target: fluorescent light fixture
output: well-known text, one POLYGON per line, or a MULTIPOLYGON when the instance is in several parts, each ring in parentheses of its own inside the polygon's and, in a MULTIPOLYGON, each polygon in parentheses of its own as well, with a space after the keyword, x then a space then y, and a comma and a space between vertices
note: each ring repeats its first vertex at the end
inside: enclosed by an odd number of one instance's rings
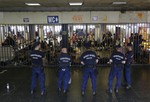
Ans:
POLYGON ((38 3, 25 3, 26 5, 31 6, 40 6, 40 4, 38 3))
POLYGON ((72 6, 79 6, 83 4, 82 2, 70 2, 69 5, 72 6))
POLYGON ((118 5, 127 4, 127 2, 114 2, 111 4, 118 5))

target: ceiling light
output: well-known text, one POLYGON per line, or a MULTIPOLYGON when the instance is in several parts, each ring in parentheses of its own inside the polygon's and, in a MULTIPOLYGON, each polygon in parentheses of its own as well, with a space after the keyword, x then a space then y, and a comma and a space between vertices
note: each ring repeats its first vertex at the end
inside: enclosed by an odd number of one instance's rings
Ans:
POLYGON ((70 2, 69 5, 72 6, 79 6, 84 4, 81 2, 70 2))
POLYGON ((123 4, 127 4, 127 2, 114 2, 111 4, 119 5, 123 4))
POLYGON ((40 4, 38 3, 25 3, 26 5, 31 6, 40 6, 40 4))

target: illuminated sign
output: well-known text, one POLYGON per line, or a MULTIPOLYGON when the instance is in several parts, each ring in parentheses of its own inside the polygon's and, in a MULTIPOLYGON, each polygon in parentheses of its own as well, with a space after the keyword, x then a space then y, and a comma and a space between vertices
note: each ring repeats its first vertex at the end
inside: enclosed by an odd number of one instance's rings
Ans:
POLYGON ((47 16, 47 23, 59 23, 59 17, 57 16, 47 16))

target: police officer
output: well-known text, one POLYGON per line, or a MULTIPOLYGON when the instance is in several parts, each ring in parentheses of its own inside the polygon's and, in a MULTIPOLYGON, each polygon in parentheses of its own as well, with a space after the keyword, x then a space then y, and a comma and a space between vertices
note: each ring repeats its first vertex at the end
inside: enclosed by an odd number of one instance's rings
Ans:
POLYGON ((112 93, 112 85, 114 77, 116 77, 117 81, 116 79, 115 92, 118 93, 118 90, 120 86, 121 82, 122 71, 125 63, 125 57, 123 53, 121 53, 121 46, 119 45, 116 46, 116 51, 113 52, 108 63, 112 64, 111 69, 109 74, 108 83, 109 90, 107 91, 110 93, 112 93))
POLYGON ((70 79, 71 75, 70 77, 70 70, 71 58, 69 54, 67 52, 67 48, 62 48, 61 53, 58 58, 59 67, 58 80, 58 90, 61 91, 61 85, 63 80, 63 85, 64 83, 63 88, 63 93, 66 93, 68 89, 68 83, 70 79))
POLYGON ((93 94, 94 95, 96 95, 96 76, 95 72, 96 68, 96 64, 98 63, 98 59, 96 53, 95 52, 90 50, 90 45, 88 42, 86 45, 87 51, 86 51, 82 54, 80 58, 82 66, 83 64, 84 66, 83 79, 82 79, 81 94, 84 95, 85 94, 85 90, 86 86, 89 76, 90 76, 92 84, 93 94))
POLYGON ((32 75, 31 90, 31 94, 33 94, 36 86, 36 80, 37 82, 36 78, 38 77, 40 81, 41 93, 41 95, 44 95, 45 93, 45 76, 43 66, 43 61, 45 54, 44 52, 40 51, 41 46, 40 43, 41 42, 35 42, 33 45, 33 50, 32 50, 30 55, 32 62, 32 75))
POLYGON ((129 43, 127 45, 127 50, 128 50, 125 55, 126 62, 124 68, 124 74, 125 84, 127 85, 126 88, 127 89, 131 88, 131 84, 130 71, 131 64, 133 60, 133 56, 132 45, 133 44, 129 43))

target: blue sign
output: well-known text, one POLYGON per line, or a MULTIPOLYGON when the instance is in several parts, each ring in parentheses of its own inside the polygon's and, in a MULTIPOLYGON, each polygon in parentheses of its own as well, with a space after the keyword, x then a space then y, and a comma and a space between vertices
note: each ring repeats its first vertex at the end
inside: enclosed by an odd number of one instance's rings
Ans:
POLYGON ((59 17, 57 16, 47 16, 47 22, 50 23, 59 23, 59 17))

